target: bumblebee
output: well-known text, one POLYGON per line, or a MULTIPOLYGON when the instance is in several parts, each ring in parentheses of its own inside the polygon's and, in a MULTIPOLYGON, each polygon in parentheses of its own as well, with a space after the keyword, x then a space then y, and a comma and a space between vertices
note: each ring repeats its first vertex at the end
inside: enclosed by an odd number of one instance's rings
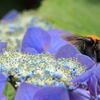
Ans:
POLYGON ((85 37, 81 36, 79 36, 72 34, 60 34, 60 37, 67 41, 68 43, 69 41, 69 44, 77 46, 81 53, 88 56, 96 62, 100 62, 100 38, 94 35, 89 35, 85 37))

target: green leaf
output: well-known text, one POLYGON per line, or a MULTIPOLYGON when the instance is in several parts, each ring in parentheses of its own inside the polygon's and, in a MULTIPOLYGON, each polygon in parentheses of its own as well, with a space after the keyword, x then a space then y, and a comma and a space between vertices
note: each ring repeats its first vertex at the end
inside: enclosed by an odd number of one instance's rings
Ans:
POLYGON ((14 100, 15 92, 15 90, 12 85, 8 82, 7 82, 5 87, 4 94, 7 98, 9 100, 14 100))
POLYGON ((59 28, 62 29, 64 29, 72 32, 78 35, 85 35, 83 36, 90 34, 91 34, 95 35, 100 36, 100 12, 99 14, 100 10, 99 11, 100 7, 100 0, 43 0, 42 5, 38 10, 37 13, 40 15, 45 17, 51 21, 53 21, 53 25, 54 25, 59 28))

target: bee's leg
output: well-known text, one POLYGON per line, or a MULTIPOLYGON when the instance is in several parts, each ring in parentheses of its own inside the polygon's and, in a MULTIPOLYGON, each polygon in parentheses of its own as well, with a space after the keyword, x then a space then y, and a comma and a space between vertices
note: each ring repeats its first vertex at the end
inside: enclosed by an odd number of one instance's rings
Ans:
POLYGON ((88 49, 85 49, 85 55, 89 56, 93 61, 97 62, 97 55, 95 51, 92 51, 92 53, 90 48, 86 48, 88 49))
POLYGON ((92 50, 93 54, 95 54, 96 62, 100 62, 100 52, 99 45, 100 43, 96 43, 98 44, 93 44, 92 48, 91 48, 93 51, 92 50))
POLYGON ((90 54, 92 54, 92 58, 94 62, 97 62, 97 55, 96 51, 94 51, 90 54))
POLYGON ((93 61, 97 62, 97 53, 95 51, 91 52, 90 48, 85 48, 84 50, 83 46, 80 46, 80 49, 79 49, 81 53, 90 57, 93 61))

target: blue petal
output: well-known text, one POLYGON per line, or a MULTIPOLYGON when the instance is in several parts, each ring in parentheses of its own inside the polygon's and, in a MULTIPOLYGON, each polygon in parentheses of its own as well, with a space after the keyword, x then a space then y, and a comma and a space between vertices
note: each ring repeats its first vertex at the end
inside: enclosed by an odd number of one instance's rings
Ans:
POLYGON ((4 89, 6 81, 6 77, 1 73, 0 74, 0 98, 2 96, 4 89))
POLYGON ((4 53, 3 52, 2 50, 7 48, 7 42, 0 42, 0 53, 4 53))
POLYGON ((56 60, 57 59, 62 57, 65 58, 76 57, 77 54, 81 54, 76 48, 76 47, 69 44, 68 44, 66 45, 65 45, 59 48, 59 49, 55 55, 56 60))
POLYGON ((79 62, 84 66, 85 64, 85 66, 87 69, 87 70, 92 68, 95 63, 91 58, 85 55, 79 54, 75 56, 77 57, 79 62))
POLYGON ((97 78, 98 79, 98 83, 100 86, 100 63, 97 64, 96 63, 92 69, 91 69, 94 74, 97 78))
POLYGON ((34 48, 38 53, 42 53, 43 51, 47 51, 50 44, 51 37, 50 36, 46 31, 40 28, 36 27, 29 27, 27 30, 27 31, 23 39, 22 44, 22 51, 24 51, 27 47, 34 48))
POLYGON ((15 98, 14 100, 34 100, 33 97, 34 99, 34 94, 38 91, 39 87, 33 86, 32 84, 24 83, 25 82, 21 83, 21 84, 18 88, 16 93, 15 98))
MULTIPOLYGON (((71 92, 69 92, 69 94, 70 100, 90 100, 88 99, 87 99, 84 97, 78 94, 71 92)), ((89 97, 88 92, 84 90, 80 89, 77 90, 77 91, 88 97, 89 97)))
POLYGON ((9 100, 5 97, 7 96, 2 95, 0 98, 0 100, 9 100))
POLYGON ((44 87, 40 89, 39 88, 39 92, 38 90, 35 95, 33 100, 70 100, 69 97, 68 93, 65 87, 59 86, 60 87, 54 86, 47 86, 49 87, 44 87))
POLYGON ((92 70, 89 70, 80 75, 68 82, 81 82, 88 81, 88 79, 92 76, 90 75, 94 75, 93 74, 92 70))
POLYGON ((33 48, 27 47, 29 48, 25 48, 24 52, 26 53, 33 54, 38 54, 38 52, 33 48))
POLYGON ((6 14, 2 19, 3 20, 8 21, 12 20, 17 17, 19 13, 17 12, 19 11, 13 10, 12 10, 6 14))
POLYGON ((48 51, 51 53, 55 53, 60 47, 68 43, 59 36, 59 35, 63 33, 69 34, 73 34, 72 33, 64 30, 54 29, 53 29, 48 31, 51 37, 51 41, 50 46, 48 51))
POLYGON ((90 79, 88 80, 87 85, 88 83, 88 88, 92 96, 95 96, 93 97, 97 98, 97 80, 95 76, 96 75, 92 75, 90 79))

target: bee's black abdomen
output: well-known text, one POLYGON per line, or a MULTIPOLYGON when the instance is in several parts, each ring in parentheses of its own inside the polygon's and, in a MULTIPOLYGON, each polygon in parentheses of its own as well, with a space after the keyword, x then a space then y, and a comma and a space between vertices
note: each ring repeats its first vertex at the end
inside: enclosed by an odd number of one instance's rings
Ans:
POLYGON ((88 56, 93 60, 96 62, 97 60, 97 55, 95 51, 96 45, 94 42, 95 41, 91 39, 93 38, 87 37, 85 37, 80 43, 79 41, 80 51, 81 53, 88 56))

